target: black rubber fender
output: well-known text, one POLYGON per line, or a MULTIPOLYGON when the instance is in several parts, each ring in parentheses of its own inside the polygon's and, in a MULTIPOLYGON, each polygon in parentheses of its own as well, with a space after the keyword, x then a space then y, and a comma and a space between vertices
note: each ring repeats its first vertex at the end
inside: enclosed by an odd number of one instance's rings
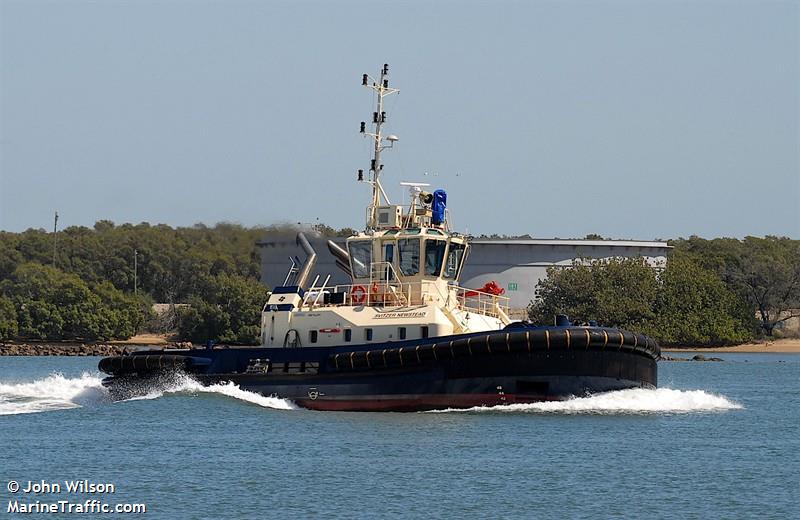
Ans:
POLYGON ((622 330, 594 327, 535 328, 517 327, 499 331, 460 337, 450 340, 408 346, 333 354, 329 358, 329 366, 336 371, 342 371, 404 367, 465 357, 476 357, 503 355, 517 355, 527 352, 585 350, 613 350, 629 352, 655 359, 660 357, 660 348, 655 340, 645 335, 622 330))
POLYGON ((134 355, 113 356, 104 358, 99 362, 98 367, 102 372, 113 375, 119 375, 154 372, 168 370, 188 370, 194 367, 204 366, 209 364, 211 360, 204 358, 197 358, 190 356, 167 354, 152 354, 140 355, 132 354, 134 355))

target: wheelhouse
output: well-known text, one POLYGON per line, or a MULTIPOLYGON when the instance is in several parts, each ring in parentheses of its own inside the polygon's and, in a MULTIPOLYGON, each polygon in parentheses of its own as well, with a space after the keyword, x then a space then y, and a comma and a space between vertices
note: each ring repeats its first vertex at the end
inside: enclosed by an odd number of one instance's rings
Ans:
POLYGON ((372 236, 359 236, 348 239, 347 247, 354 284, 378 280, 385 281, 412 282, 441 280, 450 281, 458 281, 466 256, 468 246, 464 237, 433 228, 392 229, 372 236))

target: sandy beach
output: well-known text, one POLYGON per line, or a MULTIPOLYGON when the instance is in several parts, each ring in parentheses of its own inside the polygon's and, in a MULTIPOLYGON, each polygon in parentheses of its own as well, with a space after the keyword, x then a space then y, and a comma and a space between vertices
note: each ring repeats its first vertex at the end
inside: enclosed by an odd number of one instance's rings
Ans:
POLYGON ((679 352, 696 351, 721 353, 728 352, 759 353, 800 353, 800 339, 781 339, 765 342, 749 343, 726 347, 718 347, 708 348, 687 346, 685 347, 676 347, 662 348, 662 352, 679 352))
POLYGON ((111 341, 107 342, 110 344, 125 345, 166 345, 172 342, 169 336, 164 334, 160 334, 142 333, 144 334, 139 334, 132 337, 127 340, 111 341))

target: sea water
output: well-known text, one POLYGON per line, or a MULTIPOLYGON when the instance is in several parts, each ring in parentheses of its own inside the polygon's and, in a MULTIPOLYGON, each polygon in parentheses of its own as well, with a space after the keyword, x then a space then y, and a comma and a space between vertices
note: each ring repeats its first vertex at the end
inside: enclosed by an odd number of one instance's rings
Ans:
POLYGON ((1 357, 0 371, 0 517, 26 516, 7 511, 13 501, 31 504, 61 501, 146 504, 148 518, 553 518, 800 518, 800 354, 720 354, 724 362, 660 362, 658 390, 625 390, 559 402, 419 413, 344 413, 303 411, 288 401, 256 395, 228 383, 205 387, 187 378, 138 399, 112 403, 96 369, 98 358, 50 357, 1 357), (27 485, 78 484, 113 485, 114 493, 24 493, 27 485), (23 488, 13 494, 9 489, 12 480, 23 488))

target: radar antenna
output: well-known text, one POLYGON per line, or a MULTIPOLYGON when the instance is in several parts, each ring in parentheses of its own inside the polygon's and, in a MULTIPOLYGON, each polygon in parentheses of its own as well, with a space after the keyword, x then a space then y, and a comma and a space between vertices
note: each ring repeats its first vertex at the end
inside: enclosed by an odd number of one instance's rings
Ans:
POLYGON ((366 227, 368 231, 377 229, 377 208, 382 205, 387 205, 391 204, 388 197, 381 184, 380 177, 383 167, 380 158, 382 150, 392 147, 399 138, 395 135, 382 136, 381 129, 387 118, 384 108, 384 97, 399 92, 398 89, 390 88, 388 82, 388 64, 384 64, 377 81, 364 73, 362 77, 362 85, 373 89, 377 95, 377 107, 373 115, 374 133, 366 132, 366 122, 360 122, 360 133, 372 138, 374 142, 373 157, 370 164, 369 179, 365 181, 362 169, 358 171, 358 180, 372 184, 372 195, 370 204, 368 208, 366 227))

